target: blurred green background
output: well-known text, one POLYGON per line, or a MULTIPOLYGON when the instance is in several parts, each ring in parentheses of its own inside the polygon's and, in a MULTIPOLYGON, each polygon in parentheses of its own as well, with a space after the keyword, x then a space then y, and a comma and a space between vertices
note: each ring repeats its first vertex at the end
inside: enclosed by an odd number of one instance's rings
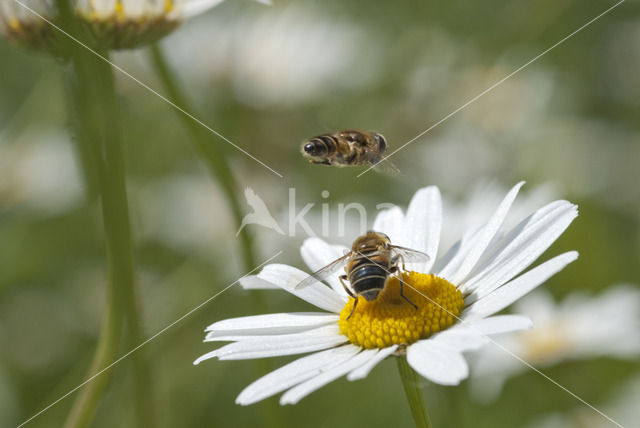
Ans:
MULTIPOLYGON (((552 185, 554 197, 579 203, 580 216, 545 257, 576 248, 581 258, 543 286, 559 299, 578 289, 595 294, 616 283, 640 283, 640 17, 638 3, 627 1, 392 157, 402 174, 392 177, 371 172, 356 178, 361 170, 315 167, 302 160, 298 147, 303 138, 347 127, 377 130, 385 135, 391 148, 399 147, 615 3, 541 0, 500 2, 276 1, 272 7, 234 0, 186 22, 160 43, 196 107, 197 117, 283 175, 282 179, 214 136, 211 141, 230 158, 240 192, 248 185, 260 195, 286 230, 290 188, 295 188, 297 207, 316 202, 306 219, 320 231, 321 204, 360 202, 369 209, 371 226, 377 203, 390 202, 405 206, 418 187, 437 184, 453 206, 466 200, 479 182, 507 187, 526 179, 525 193, 541 185, 552 185)), ((106 278, 105 252, 99 203, 88 197, 74 153, 65 81, 69 66, 42 53, 20 49, 0 38, 0 426, 16 426, 83 381, 94 352, 104 309, 106 278)), ((234 223, 221 191, 196 154, 174 108, 130 79, 116 72, 124 143, 144 337, 148 338, 244 274, 234 223)), ((235 286, 145 346, 157 425, 162 427, 235 426, 411 426, 412 420, 393 361, 385 361, 364 380, 352 383, 341 378, 294 406, 280 407, 275 397, 247 408, 234 405, 235 396, 252 380, 292 358, 277 358, 264 363, 208 361, 195 368, 191 361, 214 347, 202 343, 204 327, 217 320, 250 314, 250 293, 235 286)), ((435 426, 533 426, 548 415, 559 415, 577 426, 606 426, 606 421, 531 370, 508 381, 495 403, 478 403, 469 396, 467 382, 454 388, 425 383, 424 390, 435 426)), ((560 363, 544 372, 597 407, 607 408, 640 372, 638 361, 602 358, 560 363)), ((133 426, 132 364, 127 359, 112 368, 110 380, 93 423, 94 427, 133 426)), ((297 249, 306 236, 301 228, 292 238, 251 226, 260 262, 283 250, 277 261, 304 268, 297 249)), ((114 61, 142 82, 163 93, 145 48, 115 53, 114 61)), ((73 394, 26 425, 34 427, 61 426, 73 402, 73 394)), ((270 312, 313 310, 286 293, 262 292, 270 312)), ((348 243, 354 236, 328 236, 329 240, 348 243)), ((118 355, 129 350, 123 342, 118 355)))

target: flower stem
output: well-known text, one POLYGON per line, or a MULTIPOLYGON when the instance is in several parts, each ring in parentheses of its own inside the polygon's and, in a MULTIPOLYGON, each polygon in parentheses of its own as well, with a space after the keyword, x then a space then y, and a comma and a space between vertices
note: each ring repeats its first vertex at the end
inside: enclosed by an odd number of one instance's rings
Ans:
MULTIPOLYGON (((179 85, 177 77, 169 65, 161 48, 156 44, 151 47, 151 58, 156 72, 167 92, 169 100, 182 111, 178 111, 178 116, 189 135, 192 143, 198 153, 204 161, 211 174, 216 178, 224 193, 229 204, 236 228, 240 228, 242 224, 243 214, 238 196, 239 192, 239 187, 230 168, 230 162, 226 152, 227 147, 215 147, 212 133, 185 113, 194 114, 195 110, 179 85)), ((254 268, 256 264, 252 238, 247 228, 242 228, 239 233, 245 270, 248 271, 254 268)), ((280 427, 285 425, 278 406, 267 406, 264 411, 265 425, 280 427)), ((251 308, 254 313, 265 313, 267 309, 261 292, 254 289, 251 293, 251 308)), ((262 360, 255 360, 254 369, 261 375, 270 368, 269 362, 262 360)))
POLYGON ((396 360, 403 386, 412 414, 416 427, 421 428, 431 428, 431 424, 420 386, 420 378, 415 371, 411 368, 407 362, 406 357, 396 357, 396 360))
MULTIPOLYGON (((212 134, 182 111, 178 114, 196 149, 205 162, 210 171, 217 179, 229 203, 237 228, 241 227, 243 215, 238 196, 238 188, 231 170, 229 160, 224 149, 216 148, 212 143, 212 134)), ((156 44, 151 47, 151 57, 157 73, 168 94, 171 101, 182 110, 189 113, 195 112, 181 89, 160 47, 156 44)), ((245 227, 239 232, 245 269, 249 270, 255 267, 255 256, 253 250, 252 238, 245 227)))
MULTIPOLYGON (((80 156, 86 171, 92 171, 96 181, 101 202, 105 240, 108 276, 107 307, 97 346, 90 369, 90 376, 96 376, 80 391, 64 425, 69 428, 84 427, 90 424, 109 377, 109 371, 99 372, 115 360, 117 348, 122 333, 123 319, 127 320, 127 338, 130 346, 141 343, 141 336, 135 292, 135 277, 132 244, 125 178, 124 159, 120 134, 118 110, 113 73, 110 65, 73 41, 69 41, 65 51, 73 66, 70 89, 73 111, 72 120, 76 133, 76 141, 84 156, 80 156)), ((143 362, 144 356, 139 351, 132 356, 134 366, 135 406, 137 426, 153 426, 150 391, 150 374, 143 362)), ((82 30, 74 16, 68 0, 57 0, 62 24, 72 34, 79 38, 82 30)), ((103 57, 108 58, 108 53, 95 48, 103 57)))

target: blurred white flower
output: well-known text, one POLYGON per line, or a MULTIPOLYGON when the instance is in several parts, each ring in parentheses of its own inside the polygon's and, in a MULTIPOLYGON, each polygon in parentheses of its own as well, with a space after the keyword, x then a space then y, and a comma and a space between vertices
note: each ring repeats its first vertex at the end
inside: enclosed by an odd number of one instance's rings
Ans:
POLYGON ((225 16, 212 16, 210 21, 195 22, 168 41, 168 53, 176 64, 192 64, 183 71, 192 79, 209 82, 220 79, 229 79, 236 95, 241 101, 252 106, 261 107, 277 104, 285 107, 298 104, 304 100, 338 96, 344 89, 367 84, 378 72, 376 55, 372 52, 375 48, 366 32, 353 22, 348 22, 326 14, 307 5, 291 4, 282 9, 268 9, 256 16, 234 16, 233 20, 225 16))
MULTIPOLYGON (((554 93, 555 80, 552 72, 539 67, 529 67, 526 73, 514 75, 497 86, 476 102, 462 111, 459 120, 468 121, 481 132, 505 144, 516 144, 523 141, 537 129, 543 121, 548 119, 551 98, 554 93)), ((481 93, 514 71, 518 66, 516 61, 508 61, 504 60, 491 66, 479 66, 466 69, 458 77, 462 84, 455 87, 449 97, 459 101, 460 105, 481 93)), ((519 58, 523 53, 517 52, 519 58)))
POLYGON ((211 179, 204 174, 202 176, 192 175, 169 176, 150 183, 134 186, 132 193, 133 207, 139 214, 139 226, 145 239, 155 239, 175 249, 189 251, 208 249, 222 241, 227 242, 234 241, 234 225, 226 207, 226 201, 221 191, 211 179))
MULTIPOLYGON (((640 403, 640 376, 636 375, 621 386, 616 392, 613 398, 602 404, 598 403, 598 409, 622 427, 636 427, 638 424, 638 403, 640 403)), ((525 427, 528 428, 562 428, 569 427, 592 428, 609 428, 613 425, 609 420, 583 406, 580 406, 563 413, 554 413, 546 415, 536 419, 525 427)))
MULTIPOLYGON (((155 41, 172 31, 186 18, 202 13, 225 0, 71 0, 71 4, 82 23, 86 25, 99 47, 109 49, 130 48, 155 41)), ((49 20, 56 22, 57 12, 54 0, 0 0, 0 29, 8 38, 16 43, 38 48, 55 48, 55 39, 61 35, 56 30, 35 13, 49 20)), ((256 0, 267 4, 267 0, 256 0)))
POLYGON ((83 186, 81 174, 76 164, 72 147, 65 136, 49 133, 44 135, 38 134, 29 134, 10 144, 6 143, 0 143, 0 168, 3 172, 0 176, 0 211, 16 206, 25 207, 46 215, 55 214, 67 210, 79 202, 83 192, 83 186))
MULTIPOLYGON (((534 328, 522 334, 503 336, 496 341, 501 345, 536 368, 547 367, 566 360, 584 359, 605 356, 624 359, 636 359, 640 352, 640 289, 630 285, 621 285, 610 288, 599 296, 589 297, 581 293, 572 294, 558 304, 547 292, 539 291, 526 297, 514 305, 514 313, 530 316, 534 324, 534 328)), ((475 396, 481 400, 489 400, 497 397, 504 383, 508 378, 530 370, 498 346, 488 347, 478 354, 474 364, 474 374, 471 385, 475 396)))

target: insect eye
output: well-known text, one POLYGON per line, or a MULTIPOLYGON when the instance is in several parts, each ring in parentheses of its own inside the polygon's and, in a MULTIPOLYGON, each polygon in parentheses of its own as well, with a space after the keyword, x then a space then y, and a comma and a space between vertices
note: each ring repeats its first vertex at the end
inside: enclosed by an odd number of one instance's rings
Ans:
POLYGON ((383 152, 386 150, 387 144, 387 143, 384 137, 380 134, 375 134, 375 137, 374 137, 378 143, 378 147, 381 152, 383 152))

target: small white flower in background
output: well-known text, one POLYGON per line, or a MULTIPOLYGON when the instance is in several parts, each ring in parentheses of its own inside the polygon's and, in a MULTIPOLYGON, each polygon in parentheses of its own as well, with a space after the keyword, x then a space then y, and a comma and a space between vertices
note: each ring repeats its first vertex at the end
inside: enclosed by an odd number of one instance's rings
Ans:
MULTIPOLYGON (((598 408, 616 422, 620 426, 627 428, 638 426, 638 403, 640 403, 640 376, 636 375, 628 380, 620 387, 616 391, 613 398, 609 399, 604 403, 598 403, 598 408)), ((526 428, 562 428, 569 427, 592 428, 610 428, 614 425, 608 420, 603 418, 598 414, 583 406, 570 409, 571 410, 543 415, 535 419, 530 423, 526 425, 526 428)))
MULTIPOLYGON (((556 303, 550 294, 541 290, 526 297, 514 306, 514 314, 525 314, 531 318, 534 323, 534 328, 521 334, 502 336, 497 342, 535 367, 547 367, 565 360, 583 359, 604 356, 625 359, 635 359, 640 353, 640 289, 629 285, 619 285, 609 289, 598 296, 589 297, 582 293, 575 293, 567 297, 560 303, 556 303)), ((496 347, 488 347, 477 354, 473 364, 474 372, 471 385, 475 397, 482 401, 490 400, 496 398, 506 380, 527 370, 526 366, 511 358, 509 354, 496 347)))
POLYGON ((167 51, 172 63, 180 64, 186 61, 193 65, 184 70, 188 78, 208 85, 219 80, 230 80, 235 95, 240 101, 255 108, 263 108, 275 105, 290 107, 322 99, 334 100, 345 95, 344 91, 353 88, 361 88, 378 78, 382 69, 380 65, 383 56, 377 43, 372 42, 373 35, 369 34, 359 24, 328 13, 326 8, 316 7, 313 3, 291 2, 282 8, 265 9, 253 15, 249 13, 232 19, 222 14, 212 16, 210 21, 195 22, 168 42, 167 51), (215 46, 211 44, 210 40, 216 40, 215 46))
POLYGON ((6 209, 26 209, 42 215, 52 215, 64 212, 74 207, 81 201, 83 194, 83 185, 81 173, 76 164, 72 147, 65 135, 49 132, 42 134, 35 132, 29 132, 14 141, 5 141, 0 137, 0 202, 0 213, 6 209))
MULTIPOLYGON (((95 42, 100 48, 111 49, 132 48, 155 41, 172 31, 185 19, 204 12, 225 0, 69 0, 81 22, 87 27, 95 42)), ((11 40, 17 44, 34 48, 49 49, 56 49, 57 40, 60 36, 57 30, 33 12, 55 23, 57 10, 53 0, 0 0, 0 30, 11 40)), ((255 0, 263 3, 270 4, 268 0, 255 0)))
MULTIPOLYGON (((194 364, 216 357, 222 360, 262 358, 313 352, 262 377, 243 390, 236 400, 237 404, 248 405, 283 391, 280 404, 292 404, 344 374, 350 380, 362 379, 382 360, 393 354, 404 359, 423 377, 442 385, 455 385, 468 376, 468 366, 462 353, 478 349, 490 340, 487 336, 531 328, 531 321, 524 315, 493 315, 536 287, 577 258, 577 252, 568 252, 555 257, 522 274, 562 233, 577 215, 577 207, 566 201, 556 201, 542 207, 507 231, 502 226, 522 182, 511 190, 484 224, 463 234, 461 240, 443 254, 438 254, 443 214, 440 193, 436 187, 423 188, 415 194, 405 215, 398 206, 382 212, 375 220, 373 230, 387 234, 393 243, 427 253, 432 257, 428 262, 412 265, 413 272, 403 273, 406 296, 418 306, 416 310, 399 297, 399 280, 391 279, 375 301, 361 299, 352 317, 348 319, 353 303, 340 284, 337 273, 327 280, 329 286, 317 282, 305 288, 295 290, 295 286, 309 275, 291 266, 276 264, 267 265, 259 274, 241 279, 244 288, 280 288, 328 312, 286 313, 243 317, 216 322, 207 328, 206 342, 223 341, 234 342, 199 357, 194 364)), ((346 248, 328 244, 317 238, 309 238, 302 246, 300 254, 313 272, 343 255, 346 248)))

